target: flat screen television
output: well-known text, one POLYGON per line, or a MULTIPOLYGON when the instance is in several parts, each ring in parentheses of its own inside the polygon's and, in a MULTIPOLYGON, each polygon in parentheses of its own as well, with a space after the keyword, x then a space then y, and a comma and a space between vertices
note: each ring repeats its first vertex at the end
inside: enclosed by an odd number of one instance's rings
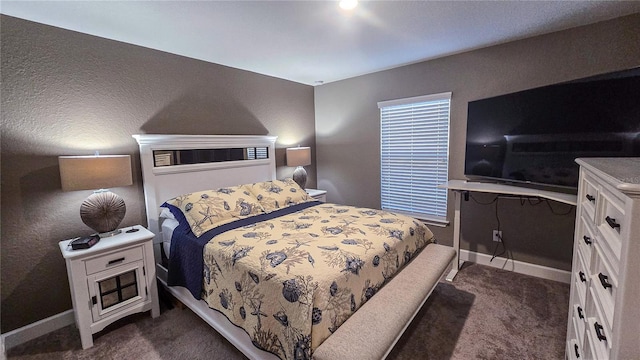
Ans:
POLYGON ((574 160, 579 157, 621 157, 640 156, 640 67, 626 70, 469 102, 468 109, 465 163, 465 176, 471 180, 483 180, 535 187, 556 191, 574 193, 577 189, 579 168, 574 160))

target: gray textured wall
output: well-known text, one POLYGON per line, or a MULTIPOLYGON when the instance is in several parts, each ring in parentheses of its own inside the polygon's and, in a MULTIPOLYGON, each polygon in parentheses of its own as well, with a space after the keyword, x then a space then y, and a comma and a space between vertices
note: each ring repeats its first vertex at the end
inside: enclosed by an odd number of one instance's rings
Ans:
MULTIPOLYGON (((319 188, 328 190, 327 201, 371 207, 380 207, 379 122, 378 101, 452 91, 449 178, 463 180, 467 106, 468 101, 479 99, 640 65, 640 13, 614 20, 468 52, 327 84, 315 88, 315 104, 318 183, 319 188)), ((570 270, 572 241, 575 211, 565 216, 553 214, 546 204, 522 205, 516 200, 499 200, 498 211, 504 238, 514 259, 567 270, 570 270)), ((462 247, 491 255, 494 245, 491 241, 492 229, 497 228, 494 205, 480 205, 473 201, 462 203, 462 247)), ((451 226, 445 228, 431 227, 442 243, 452 244, 453 231, 451 226)), ((553 211, 560 214, 571 209, 561 204, 552 203, 553 211)), ((474 198, 482 203, 490 202, 494 197, 474 193, 474 198)), ((453 196, 449 196, 448 219, 453 220, 453 196)))
MULTIPOLYGON (((123 225, 146 224, 138 147, 131 135, 138 133, 223 134, 278 135, 277 152, 278 178, 292 175, 293 169, 285 166, 284 149, 290 145, 310 145, 315 156, 313 87, 257 74, 34 23, 6 16, 0 16, 1 60, 1 187, 1 329, 3 333, 72 308, 64 262, 57 245, 60 240, 92 233, 79 219, 79 205, 90 193, 61 191, 57 155, 92 154, 96 149, 105 154, 132 154, 134 173, 134 186, 113 189, 126 200, 127 212, 123 225)), ((308 168, 310 188, 316 185, 314 161, 308 168)))

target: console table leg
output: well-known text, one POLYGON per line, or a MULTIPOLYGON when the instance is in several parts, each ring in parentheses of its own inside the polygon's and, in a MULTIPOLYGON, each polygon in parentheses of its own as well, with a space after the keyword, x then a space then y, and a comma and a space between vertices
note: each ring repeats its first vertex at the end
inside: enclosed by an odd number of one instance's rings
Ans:
POLYGON ((453 281, 453 280, 461 266, 460 259, 460 212, 462 197, 463 194, 458 191, 452 191, 455 195, 455 204, 453 228, 454 231, 453 236, 453 246, 456 254, 453 260, 453 268, 449 273, 446 278, 447 281, 453 281))

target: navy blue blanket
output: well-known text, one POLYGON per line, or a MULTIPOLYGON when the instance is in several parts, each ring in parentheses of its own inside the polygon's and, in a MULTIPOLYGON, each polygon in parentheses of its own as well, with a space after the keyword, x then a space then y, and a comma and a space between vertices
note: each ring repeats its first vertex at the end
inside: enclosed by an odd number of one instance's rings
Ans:
POLYGON ((169 286, 182 286, 188 289, 197 300, 201 299, 204 262, 203 256, 204 246, 215 236, 224 232, 259 222, 273 219, 277 217, 293 213, 322 203, 318 201, 312 201, 291 206, 268 213, 257 215, 222 225, 212 229, 197 237, 192 231, 181 210, 172 205, 165 203, 161 206, 169 209, 179 223, 172 235, 167 282, 169 286))

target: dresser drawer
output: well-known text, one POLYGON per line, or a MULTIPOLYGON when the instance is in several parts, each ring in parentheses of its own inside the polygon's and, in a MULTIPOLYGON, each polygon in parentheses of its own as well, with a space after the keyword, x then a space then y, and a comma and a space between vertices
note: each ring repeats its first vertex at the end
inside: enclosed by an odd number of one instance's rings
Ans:
POLYGON ((115 252, 110 255, 102 255, 98 258, 90 259, 85 262, 86 274, 89 275, 124 264, 143 259, 143 246, 137 246, 132 248, 115 252))
POLYGON ((582 350, 578 343, 575 339, 571 339, 571 340, 567 342, 567 347, 566 352, 568 359, 573 360, 580 360, 584 358, 584 355, 582 350))
POLYGON ((624 202, 611 191, 602 190, 600 194, 599 200, 600 209, 597 222, 597 226, 603 239, 604 244, 602 246, 608 256, 617 261, 619 261, 621 253, 621 241, 624 236, 621 232, 625 231, 626 219, 624 211, 624 202))
POLYGON ((595 349, 594 349, 592 336, 591 332, 587 331, 586 330, 585 336, 585 340, 581 349, 583 353, 581 359, 590 360, 599 359, 596 354, 597 354, 595 349))
POLYGON ((592 258, 592 251, 596 237, 589 224, 588 223, 589 220, 585 217, 585 213, 581 215, 576 234, 576 245, 579 252, 581 252, 586 262, 590 262, 592 258))
POLYGON ((588 268, 585 266, 582 255, 577 251, 576 255, 573 278, 577 293, 579 298, 579 303, 585 304, 586 295, 588 284, 589 279, 589 275, 588 268))
POLYGON ((580 184, 580 188, 583 189, 582 197, 578 199, 579 204, 584 214, 587 216, 591 223, 595 222, 595 218, 596 202, 598 198, 598 192, 597 181, 587 174, 585 174, 580 184))
POLYGON ((617 273, 603 256, 599 243, 595 248, 595 255, 592 269, 593 271, 591 277, 591 288, 595 295, 595 299, 598 303, 600 312, 604 315, 604 318, 611 329, 613 324, 615 301, 618 289, 618 280, 617 273))
POLYGON ((585 331, 586 321, 585 307, 580 304, 574 304, 573 309, 573 322, 576 335, 575 337, 580 345, 584 340, 584 335, 585 331))
POLYGON ((608 359, 610 350, 613 342, 610 324, 608 324, 605 318, 601 304, 598 300, 598 296, 595 292, 593 286, 589 290, 589 299, 587 322, 587 332, 591 334, 591 340, 596 354, 595 358, 600 359, 608 359))

